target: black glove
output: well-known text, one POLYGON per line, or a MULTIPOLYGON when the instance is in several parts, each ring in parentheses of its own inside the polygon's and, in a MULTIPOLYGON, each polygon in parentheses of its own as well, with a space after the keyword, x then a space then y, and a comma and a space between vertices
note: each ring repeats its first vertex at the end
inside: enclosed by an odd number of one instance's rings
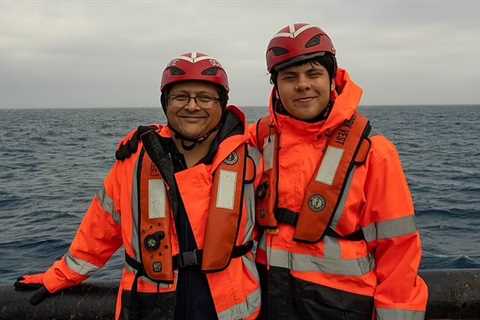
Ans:
POLYGON ((43 273, 39 273, 41 274, 26 275, 19 277, 14 284, 15 290, 20 291, 27 291, 36 290, 29 300, 32 305, 36 305, 43 301, 47 297, 52 294, 44 287, 43 282, 43 273))

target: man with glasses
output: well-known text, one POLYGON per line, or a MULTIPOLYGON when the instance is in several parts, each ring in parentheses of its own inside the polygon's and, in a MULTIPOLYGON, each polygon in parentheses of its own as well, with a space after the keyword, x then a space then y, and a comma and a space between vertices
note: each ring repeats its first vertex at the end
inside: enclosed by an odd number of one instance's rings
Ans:
POLYGON ((117 160, 87 213, 67 254, 45 273, 20 277, 15 285, 17 289, 39 288, 30 301, 35 304, 50 294, 80 283, 102 266, 120 246, 124 245, 126 262, 117 298, 115 319, 253 319, 257 317, 260 307, 259 279, 254 260, 254 187, 259 153, 249 145, 245 117, 237 107, 227 105, 229 88, 226 72, 217 60, 204 54, 193 52, 174 58, 164 70, 161 85, 161 103, 169 124, 140 127, 123 140, 116 153, 117 160))

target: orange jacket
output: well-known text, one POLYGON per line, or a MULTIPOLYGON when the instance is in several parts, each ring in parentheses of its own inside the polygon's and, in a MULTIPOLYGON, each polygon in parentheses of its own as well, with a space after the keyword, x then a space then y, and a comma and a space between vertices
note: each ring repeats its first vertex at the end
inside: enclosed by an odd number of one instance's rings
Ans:
MULTIPOLYGON (((327 236, 317 243, 303 243, 293 240, 295 229, 292 225, 281 224, 275 231, 266 230, 260 242, 256 260, 260 263, 269 266, 289 268, 291 275, 295 278, 342 291, 372 297, 377 319, 424 319, 428 294, 427 286, 417 274, 421 257, 421 246, 420 237, 414 222, 414 207, 408 185, 395 146, 382 135, 370 136, 371 146, 364 164, 355 167, 347 181, 345 191, 330 226, 339 236, 348 236, 362 230, 364 240, 355 241, 327 236)), ((349 77, 346 71, 340 69, 337 74, 336 83, 338 95, 327 119, 316 123, 307 123, 275 112, 273 107, 274 91, 270 100, 270 116, 280 136, 278 153, 279 167, 277 208, 284 208, 300 213, 306 188, 323 156, 327 140, 326 136, 356 112, 363 91, 349 77)), ((249 131, 256 144, 257 128, 253 125, 249 131)))
MULTIPOLYGON (((140 260, 140 244, 136 224, 138 213, 138 203, 140 196, 137 189, 137 168, 139 156, 143 146, 140 141, 136 152, 123 161, 116 161, 104 182, 104 186, 95 197, 80 226, 67 254, 46 272, 43 279, 44 285, 51 293, 78 284, 104 265, 116 250, 123 245, 126 255, 140 260)), ((253 319, 258 315, 260 304, 259 281, 254 259, 254 252, 250 252, 240 257, 231 259, 229 264, 223 271, 207 273, 207 278, 217 314, 219 319, 253 319)), ((210 201, 214 194, 213 175, 217 167, 239 146, 243 144, 248 145, 248 134, 229 136, 220 145, 211 165, 200 164, 177 173, 175 177, 198 247, 203 249, 210 201)), ((242 245, 252 240, 254 236, 254 181, 250 180, 243 183, 243 204, 236 245, 242 245)), ((176 271, 173 284, 158 284, 141 275, 138 282, 138 293, 174 293, 176 289, 176 271)), ((122 292, 132 290, 136 270, 125 264, 121 279, 116 308, 116 319, 119 319, 122 311, 122 292)), ((169 240, 173 255, 179 254, 179 245, 174 225, 169 240)), ((163 137, 171 137, 172 133, 168 128, 158 125, 156 131, 163 137)), ((245 124, 244 116, 236 107, 229 107, 229 111, 236 115, 245 124)), ((257 161, 259 155, 255 148, 248 146, 249 157, 257 161)))

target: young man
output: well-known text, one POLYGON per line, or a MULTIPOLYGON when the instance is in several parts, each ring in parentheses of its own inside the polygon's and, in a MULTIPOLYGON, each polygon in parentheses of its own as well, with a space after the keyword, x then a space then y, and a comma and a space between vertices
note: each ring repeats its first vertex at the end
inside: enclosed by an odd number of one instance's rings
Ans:
POLYGON ((257 192, 257 223, 265 228, 257 254, 262 283, 262 314, 265 319, 365 319, 424 319, 428 294, 426 284, 417 274, 421 256, 420 238, 414 222, 414 209, 411 196, 398 154, 393 144, 381 135, 369 136, 369 121, 357 111, 362 91, 350 78, 345 70, 337 69, 334 46, 328 35, 319 28, 308 24, 294 24, 282 28, 270 41, 266 55, 267 64, 273 86, 270 102, 270 115, 262 119, 250 130, 256 143, 263 153, 265 172, 257 192))
POLYGON ((116 308, 116 319, 255 319, 260 311, 260 298, 259 281, 253 254, 254 198, 255 163, 258 159, 258 151, 249 145, 245 117, 237 107, 227 105, 229 87, 226 72, 217 60, 204 54, 192 52, 174 58, 164 70, 161 86, 161 102, 169 124, 140 127, 123 140, 116 153, 117 160, 104 182, 104 186, 94 199, 67 254, 45 273, 20 277, 15 286, 19 289, 42 286, 32 298, 32 303, 37 303, 50 294, 80 283, 106 263, 113 253, 122 245, 125 249, 126 263, 121 279, 116 308))

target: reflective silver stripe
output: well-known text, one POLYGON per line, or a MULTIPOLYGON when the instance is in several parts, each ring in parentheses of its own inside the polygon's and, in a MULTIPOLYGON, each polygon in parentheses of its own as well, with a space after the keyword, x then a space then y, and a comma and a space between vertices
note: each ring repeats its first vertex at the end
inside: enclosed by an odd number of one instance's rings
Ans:
POLYGON ((149 209, 148 213, 149 219, 163 218, 166 217, 166 191, 165 186, 162 179, 149 179, 148 184, 148 189, 149 209))
POLYGON ((247 297, 245 302, 235 305, 228 309, 218 314, 218 320, 231 320, 244 319, 250 316, 255 312, 259 310, 261 298, 260 289, 257 289, 247 297))
POLYGON ((99 269, 100 268, 90 263, 75 257, 69 252, 68 253, 64 255, 65 261, 68 267, 72 270, 77 273, 85 276, 89 276, 99 269))
POLYGON ((263 148, 264 165, 264 169, 265 171, 273 168, 274 156, 275 152, 274 148, 277 137, 276 135, 272 135, 265 137, 263 148))
POLYGON ((246 268, 249 272, 251 276, 257 280, 259 280, 259 275, 256 266, 256 264, 254 260, 252 261, 249 257, 249 255, 245 255, 241 257, 242 261, 246 268))
MULTIPOLYGON (((157 282, 152 281, 152 280, 147 277, 143 276, 140 276, 139 279, 143 281, 152 285, 157 286, 157 282)), ((168 288, 173 286, 173 284, 169 284, 158 282, 159 288, 168 288)), ((137 271, 130 266, 131 265, 125 264, 126 269, 131 272, 135 274, 136 272, 137 271)))
POLYGON ((375 265, 374 258, 370 255, 366 257, 357 259, 351 259, 347 260, 328 257, 319 257, 301 254, 296 254, 281 250, 276 249, 272 249, 270 256, 269 265, 287 268, 293 271, 306 272, 318 272, 330 274, 352 276, 362 276, 374 270, 375 265))
POLYGON ((344 149, 328 146, 319 168, 315 180, 318 182, 324 183, 328 185, 332 185, 338 167, 344 152, 344 149))
POLYGON ((377 223, 373 223, 362 229, 366 240, 370 242, 370 241, 386 239, 410 234, 417 231, 413 215, 392 220, 377 223))
POLYGON ((133 178, 132 199, 131 204, 132 202, 132 234, 131 236, 132 246, 137 261, 141 261, 141 255, 139 243, 138 232, 137 228, 138 224, 139 214, 138 210, 139 202, 139 196, 137 187, 139 182, 137 178, 137 172, 139 168, 140 156, 137 160, 133 174, 133 178))
POLYGON ((420 311, 400 310, 378 308, 377 311, 377 319, 380 320, 421 320, 425 319, 425 312, 420 311))
POLYGON ((245 233, 242 238, 239 238, 245 242, 251 240, 253 234, 255 219, 255 197, 254 184, 253 183, 249 184, 244 184, 244 205, 246 209, 246 224, 245 233))
POLYGON ((331 229, 336 230, 336 228, 342 216, 345 206, 345 204, 349 194, 351 185, 356 167, 353 167, 353 168, 350 173, 350 174, 347 178, 346 184, 337 208, 332 219, 330 226, 331 229))
POLYGON ((236 186, 237 176, 237 172, 233 171, 226 170, 220 169, 219 176, 219 181, 218 185, 216 203, 216 207, 226 209, 233 210, 235 204, 236 186))
POLYGON ((261 159, 261 155, 258 149, 252 146, 248 145, 247 148, 249 157, 254 161, 256 167, 258 168, 261 159))
POLYGON ((334 238, 329 236, 324 236, 323 240, 324 242, 325 257, 327 257, 339 259, 341 258, 341 250, 340 245, 337 239, 334 238))
POLYGON ((263 233, 259 241, 258 248, 265 251, 267 250, 266 241, 267 236, 267 232, 263 232, 263 233))
POLYGON ((100 202, 102 207, 105 211, 111 215, 116 224, 120 224, 120 216, 118 212, 116 211, 113 200, 107 195, 105 188, 102 188, 102 189, 98 191, 96 195, 100 202))

